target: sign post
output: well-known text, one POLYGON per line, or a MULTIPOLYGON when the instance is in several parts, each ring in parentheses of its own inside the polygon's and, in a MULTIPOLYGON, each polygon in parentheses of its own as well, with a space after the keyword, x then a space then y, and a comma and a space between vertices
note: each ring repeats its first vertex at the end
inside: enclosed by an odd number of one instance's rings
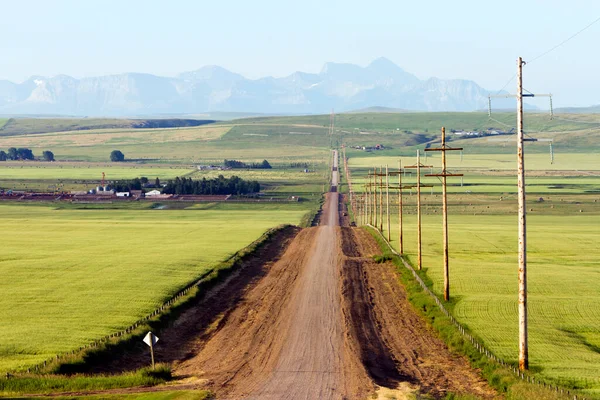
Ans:
POLYGON ((151 332, 148 332, 146 336, 145 336, 143 340, 150 348, 152 365, 152 368, 155 369, 154 350, 154 346, 158 341, 160 339, 151 332))

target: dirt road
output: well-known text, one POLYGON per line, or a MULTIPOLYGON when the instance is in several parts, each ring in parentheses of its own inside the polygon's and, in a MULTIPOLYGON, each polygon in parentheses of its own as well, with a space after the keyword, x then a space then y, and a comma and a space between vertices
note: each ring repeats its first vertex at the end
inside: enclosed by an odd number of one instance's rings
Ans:
MULTIPOLYGON (((285 230, 247 261, 236 273, 182 315, 172 326, 160 333, 161 345, 155 350, 158 361, 174 363, 174 375, 185 385, 212 389, 219 399, 367 399, 379 390, 379 398, 402 399, 411 394, 424 393, 441 399, 449 392, 470 394, 483 398, 494 398, 495 394, 463 358, 451 353, 417 314, 408 301, 392 264, 374 262, 373 255, 380 254, 376 242, 365 230, 340 226, 337 163, 337 154, 332 169, 331 191, 327 196, 319 227, 285 230)), ((123 355, 110 366, 103 365, 106 371, 122 370, 147 363, 147 348, 140 352, 123 355)))
MULTIPOLYGON (((293 241, 279 262, 272 266, 268 274, 256 287, 249 291, 243 300, 224 322, 224 326, 207 342, 202 344, 200 353, 180 365, 175 372, 185 375, 200 375, 207 378, 220 397, 236 399, 331 399, 358 398, 367 394, 370 386, 368 377, 348 345, 345 335, 341 305, 338 214, 338 193, 333 191, 328 195, 319 227, 305 229, 293 241)), ((338 185, 337 172, 332 175, 332 190, 338 185)))
POLYGON ((366 232, 355 228, 339 227, 337 159, 336 155, 332 175, 332 191, 328 194, 319 226, 300 231, 277 262, 265 266, 263 276, 239 295, 235 305, 221 313, 206 332, 187 349, 188 356, 176 364, 175 373, 182 377, 198 377, 206 380, 206 385, 217 393, 218 398, 239 399, 364 399, 381 387, 391 388, 398 399, 409 393, 424 392, 435 397, 443 397, 448 391, 473 394, 483 398, 491 398, 495 395, 464 359, 450 353, 417 315, 408 302, 403 287, 399 284, 392 265, 375 263, 371 257, 379 252, 376 243, 366 232))

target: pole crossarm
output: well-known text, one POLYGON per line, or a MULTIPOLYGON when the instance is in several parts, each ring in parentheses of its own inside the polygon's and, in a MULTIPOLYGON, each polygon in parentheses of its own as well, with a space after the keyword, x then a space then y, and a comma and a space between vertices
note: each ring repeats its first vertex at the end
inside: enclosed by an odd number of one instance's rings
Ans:
POLYGON ((431 184, 413 184, 415 185, 410 185, 402 186, 402 189, 409 189, 421 187, 433 187, 433 185, 431 184))
MULTIPOLYGON (((399 190, 400 189, 410 189, 415 188, 417 187, 416 183, 415 185, 404 185, 400 186, 396 185, 391 185, 390 184, 389 189, 399 190)), ((422 184, 419 186, 424 187, 433 187, 433 185, 429 184, 422 184)))
MULTIPOLYGON (((554 139, 547 139, 529 138, 523 138, 523 141, 530 142, 553 142, 554 139)), ((488 141, 493 142, 517 142, 517 139, 509 138, 505 139, 488 139, 488 141)))
POLYGON ((377 176, 384 177, 387 175, 384 173, 371 173, 367 176, 377 176))
MULTIPOLYGON (((515 98, 519 95, 515 94, 506 94, 502 95, 489 95, 488 98, 515 98)), ((521 95, 524 97, 552 97, 552 94, 540 94, 526 93, 521 95)))
POLYGON ((444 145, 444 146, 437 148, 430 148, 424 149, 425 152, 436 151, 461 151, 464 149, 462 148, 455 148, 447 146, 444 145))
MULTIPOLYGON (((424 176, 429 177, 461 177, 465 175, 463 174, 446 173, 443 173, 439 174, 427 174, 424 176)), ((422 186, 424 186, 423 184, 422 186)))
POLYGON ((420 164, 418 165, 406 166, 403 168, 408 169, 426 168, 433 168, 433 166, 431 165, 426 165, 420 164))

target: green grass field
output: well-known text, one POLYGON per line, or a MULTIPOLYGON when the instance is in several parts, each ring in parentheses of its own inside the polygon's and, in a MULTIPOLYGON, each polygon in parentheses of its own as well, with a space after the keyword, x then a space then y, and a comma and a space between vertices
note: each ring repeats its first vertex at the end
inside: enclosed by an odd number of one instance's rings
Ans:
POLYGON ((151 311, 184 285, 197 277, 213 265, 251 242, 267 229, 282 223, 298 223, 308 209, 297 203, 293 208, 244 205, 230 210, 223 206, 205 210, 92 210, 54 209, 49 207, 8 205, 0 205, 1 240, 3 244, 0 266, 0 275, 4 277, 0 283, 0 320, 4 321, 0 328, 0 370, 23 368, 88 343, 107 334, 120 330, 151 311))

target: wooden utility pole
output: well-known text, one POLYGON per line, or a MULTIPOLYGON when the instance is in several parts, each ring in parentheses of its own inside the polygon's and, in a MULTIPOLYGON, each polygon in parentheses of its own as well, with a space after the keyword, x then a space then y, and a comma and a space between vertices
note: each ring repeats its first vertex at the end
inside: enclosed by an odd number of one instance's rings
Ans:
POLYGON ((376 178, 375 173, 376 175, 376 169, 374 169, 373 173, 373 184, 372 189, 373 203, 372 201, 373 207, 373 225, 377 227, 377 193, 376 178))
POLYGON ((356 196, 357 202, 358 216, 357 221, 357 225, 362 225, 363 223, 364 203, 363 204, 362 194, 361 196, 360 194, 356 196))
POLYGON ((399 216, 399 251, 401 255, 404 253, 403 248, 403 204, 402 181, 402 176, 401 161, 399 158, 398 163, 398 206, 399 212, 398 210, 399 216))
POLYGON ((382 233, 383 231, 383 168, 384 167, 380 166, 379 175, 379 229, 382 233))
POLYGON ((449 261, 448 240, 447 200, 447 176, 461 176, 464 174, 452 174, 447 172, 446 155, 446 151, 462 151, 462 148, 451 148, 446 145, 446 136, 445 127, 442 127, 441 135, 441 147, 425 149, 426 152, 431 151, 440 151, 442 155, 442 170, 440 174, 429 174, 426 176, 432 176, 441 177, 442 183, 442 191, 443 239, 444 283, 444 297, 445 301, 449 301, 450 297, 449 261))
POLYGON ((366 220, 366 224, 371 224, 371 211, 372 205, 370 200, 371 196, 370 191, 371 191, 370 182, 371 179, 370 174, 370 170, 369 172, 368 179, 369 179, 368 183, 365 186, 365 201, 367 209, 366 220))
POLYGON ((518 241, 519 279, 519 345, 519 369, 522 371, 528 369, 528 342, 527 289, 527 277, 526 268, 527 264, 526 255, 526 209, 525 186, 524 150, 523 123, 523 98, 522 75, 523 60, 519 56, 517 64, 517 129, 518 177, 517 181, 518 187, 518 218, 519 222, 518 233, 519 237, 518 241))
POLYGON ((387 163, 386 166, 386 204, 387 224, 387 233, 388 243, 391 239, 391 224, 390 220, 389 199, 389 171, 387 163))
MULTIPOLYGON (((523 93, 523 83, 522 70, 525 63, 520 56, 517 61, 517 95, 500 95, 490 96, 490 98, 502 97, 509 98, 516 97, 517 101, 517 172, 518 198, 518 264, 519 288, 518 292, 519 332, 519 369, 522 371, 529 369, 528 350, 528 319, 527 296, 527 259, 526 254, 527 250, 526 243, 526 204, 525 181, 524 148, 524 142, 553 141, 549 139, 524 138, 523 107, 523 97, 549 97, 550 101, 550 119, 553 118, 552 94, 543 94, 523 93)), ((553 162, 553 154, 552 143, 550 143, 551 163, 553 162)), ((491 105, 488 113, 491 115, 491 105)))
POLYGON ((421 187, 431 187, 431 185, 421 185, 420 175, 421 177, 420 171, 421 167, 428 168, 432 168, 432 166, 428 166, 420 164, 420 152, 421 151, 417 150, 417 160, 416 165, 410 166, 405 167, 405 170, 411 168, 416 169, 416 185, 408 187, 417 187, 417 257, 418 269, 421 270, 422 268, 422 229, 421 206, 421 187))
POLYGON ((417 223, 418 225, 417 230, 418 252, 418 269, 421 270, 422 268, 422 231, 421 208, 421 194, 420 173, 420 169, 421 165, 420 160, 420 152, 421 151, 417 150, 417 164, 416 162, 417 170, 417 223))

